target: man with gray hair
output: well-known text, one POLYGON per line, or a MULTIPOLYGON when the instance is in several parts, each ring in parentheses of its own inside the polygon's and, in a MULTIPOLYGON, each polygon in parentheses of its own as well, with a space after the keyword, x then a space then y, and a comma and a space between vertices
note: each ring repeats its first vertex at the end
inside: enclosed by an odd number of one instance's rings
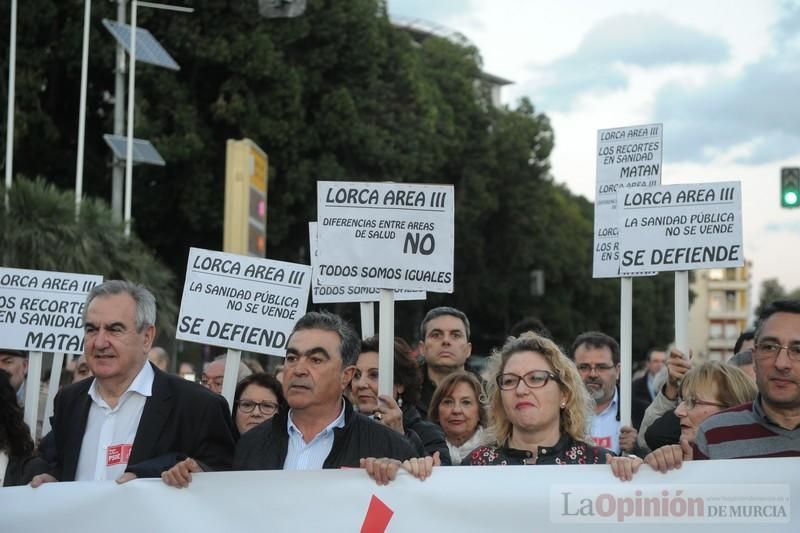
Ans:
POLYGON ((147 361, 147 355, 155 339, 156 300, 146 288, 129 282, 113 280, 99 284, 89 293, 84 309, 84 356, 94 376, 66 387, 56 396, 52 426, 53 457, 50 472, 35 477, 31 486, 53 481, 114 480, 121 483, 137 477, 157 477, 165 470, 190 455, 216 469, 229 469, 235 443, 228 407, 224 399, 199 385, 163 372, 147 361))
POLYGON ((164 372, 170 372, 170 367, 171 359, 169 354, 163 347, 155 346, 150 349, 147 355, 149 361, 158 368, 164 372))
MULTIPOLYGON (((201 385, 218 394, 222 394, 226 361, 226 355, 218 356, 207 365, 201 376, 201 385)), ((237 376, 237 383, 253 373, 244 363, 240 361, 237 376)))
POLYGON ((420 332, 419 351, 424 360, 422 366, 423 381, 420 400, 416 406, 421 415, 426 419, 432 396, 439 382, 452 373, 464 370, 466 361, 470 357, 472 346, 470 342, 470 323, 465 313, 453 307, 441 306, 429 310, 420 326, 420 332))

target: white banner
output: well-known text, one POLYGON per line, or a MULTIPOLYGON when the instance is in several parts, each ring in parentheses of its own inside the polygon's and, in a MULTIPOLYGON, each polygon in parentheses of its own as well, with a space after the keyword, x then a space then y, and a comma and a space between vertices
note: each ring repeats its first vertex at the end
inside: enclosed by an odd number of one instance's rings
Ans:
POLYGON ((743 265, 741 198, 740 182, 718 182, 705 184, 677 185, 619 190, 618 194, 621 234, 621 252, 620 265, 623 273, 645 270, 660 271, 680 271, 698 269, 735 267, 743 265))
POLYGON ((616 530, 674 533, 677 527, 684 533, 717 531, 749 533, 755 531, 800 532, 800 461, 793 458, 689 462, 680 469, 663 475, 643 466, 632 482, 622 482, 613 477, 607 465, 451 467, 440 467, 423 483, 404 473, 388 486, 378 486, 361 470, 242 472, 195 474, 188 489, 171 489, 158 479, 138 480, 122 485, 112 482, 80 482, 47 484, 39 488, 21 487, 0 489, 0 527, 4 533, 38 532, 81 533, 105 532, 128 533, 190 531, 194 533, 228 531, 313 532, 423 532, 432 531, 470 533, 532 531, 558 532, 616 530))
POLYGON ((59 272, 5 268, 0 268, 0 342, 4 348, 11 349, 44 352, 53 351, 74 354, 83 353, 84 326, 82 317, 87 294, 96 285, 102 283, 102 276, 59 272))
POLYGON ((191 247, 177 328, 176 338, 199 343, 280 356, 284 356, 287 339, 296 321, 306 313, 311 273, 311 266, 243 256, 191 247))
MULTIPOLYGON (((617 203, 617 190, 621 188, 651 186, 659 185, 661 180, 662 146, 663 129, 661 124, 644 125, 598 130, 594 234, 593 278, 620 277, 619 262, 620 257, 617 203)), ((639 275, 650 273, 638 272, 639 275)))
POLYGON ((454 189, 452 185, 427 185, 402 183, 332 182, 319 181, 318 186, 318 254, 325 260, 319 264, 319 283, 323 285, 338 285, 392 289, 412 289, 448 293, 453 291, 454 243, 454 189))
MULTIPOLYGON (((368 302, 379 302, 381 289, 372 287, 320 285, 318 279, 320 261, 317 244, 317 222, 309 222, 309 237, 312 274, 311 288, 312 302, 316 304, 335 303, 368 302)), ((401 289, 394 291, 394 301, 425 300, 427 296, 425 291, 401 289)))

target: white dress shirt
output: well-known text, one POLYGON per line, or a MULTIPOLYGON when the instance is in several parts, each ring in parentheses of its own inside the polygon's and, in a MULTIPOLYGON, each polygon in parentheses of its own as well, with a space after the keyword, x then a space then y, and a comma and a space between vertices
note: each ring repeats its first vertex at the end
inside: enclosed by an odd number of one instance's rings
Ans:
POLYGON ((97 379, 94 380, 88 392, 92 400, 78 461, 75 481, 104 480, 114 480, 120 477, 125 471, 142 414, 147 398, 152 395, 154 372, 150 364, 146 362, 128 388, 121 396, 115 408, 111 408, 103 398, 97 389, 97 379))
POLYGON ((334 438, 333 428, 343 428, 345 424, 344 409, 344 400, 342 400, 340 415, 310 441, 306 443, 302 433, 293 422, 291 409, 287 419, 287 430, 289 437, 289 441, 287 453, 283 468, 285 470, 303 470, 322 469, 324 463, 332 449, 334 438))
POLYGON ((606 448, 619 455, 619 445, 620 421, 617 419, 618 389, 615 388, 615 393, 613 398, 609 405, 600 413, 595 413, 592 418, 591 433, 592 438, 597 446, 606 448))
POLYGON ((9 462, 9 455, 4 450, 0 450, 0 487, 3 487, 4 482, 7 469, 9 462))

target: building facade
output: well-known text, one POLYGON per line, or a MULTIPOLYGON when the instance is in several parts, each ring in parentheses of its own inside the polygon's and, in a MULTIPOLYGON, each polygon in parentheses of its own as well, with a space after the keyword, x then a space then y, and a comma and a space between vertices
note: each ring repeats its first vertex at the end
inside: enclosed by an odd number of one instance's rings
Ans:
POLYGON ((690 285, 690 289, 695 295, 689 311, 689 344, 695 356, 702 360, 711 360, 726 361, 733 353, 734 345, 739 335, 749 325, 751 303, 750 270, 751 264, 747 261, 744 266, 735 268, 700 270, 694 271, 694 278, 690 285))

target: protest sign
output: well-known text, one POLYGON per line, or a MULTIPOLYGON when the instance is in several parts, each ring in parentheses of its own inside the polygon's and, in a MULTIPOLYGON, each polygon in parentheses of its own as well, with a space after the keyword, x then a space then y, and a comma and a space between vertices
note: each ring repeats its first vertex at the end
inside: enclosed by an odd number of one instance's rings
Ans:
POLYGON ((176 335, 178 339, 258 353, 284 356, 286 341, 296 321, 306 312, 311 270, 310 266, 192 248, 189 257, 176 335))
POLYGON ((110 523, 115 533, 190 531, 196 533, 224 531, 317 532, 415 532, 434 531, 468 533, 534 531, 559 532, 590 531, 639 531, 646 527, 648 533, 673 533, 677 527, 684 533, 717 531, 748 533, 755 531, 790 532, 800 531, 800 462, 795 458, 689 461, 679 469, 663 475, 643 465, 632 481, 622 482, 612 476, 609 465, 500 466, 467 468, 439 467, 423 483, 402 471, 389 486, 377 486, 362 469, 292 471, 209 472, 193 474, 191 485, 185 489, 168 488, 160 479, 138 479, 122 485, 111 482, 51 483, 38 488, 18 487, 0 488, 0 522, 4 533, 30 532, 89 533, 108 531, 110 523), (258 506, 252 500, 258 494, 258 506))
POLYGON ((742 243, 741 189, 739 181, 700 184, 676 185, 630 189, 619 189, 618 194, 618 210, 620 215, 621 243, 620 265, 623 273, 645 270, 658 271, 680 271, 696 269, 737 267, 744 263, 742 243))
POLYGON ((54 351, 73 354, 82 353, 84 334, 83 313, 87 294, 96 285, 102 282, 102 276, 48 271, 0 268, 0 336, 4 348, 32 351, 54 351))
MULTIPOLYGON (((309 233, 310 253, 312 272, 311 286, 312 302, 316 304, 362 302, 376 302, 380 300, 380 288, 336 285, 320 285, 318 278, 320 261, 317 244, 317 222, 309 222, 309 233)), ((399 289, 394 291, 395 301, 425 300, 427 295, 425 291, 399 289)))
POLYGON ((325 260, 319 263, 319 284, 324 285, 337 285, 391 289, 409 289, 445 292, 453 292, 454 208, 454 186, 399 183, 334 182, 319 181, 318 186, 318 255, 325 260))
MULTIPOLYGON (((619 235, 616 191, 621 188, 652 186, 659 185, 661 178, 662 144, 663 129, 661 124, 644 125, 598 130, 594 234, 594 247, 593 278, 619 277, 619 235)), ((630 274, 650 274, 639 271, 630 274)))

